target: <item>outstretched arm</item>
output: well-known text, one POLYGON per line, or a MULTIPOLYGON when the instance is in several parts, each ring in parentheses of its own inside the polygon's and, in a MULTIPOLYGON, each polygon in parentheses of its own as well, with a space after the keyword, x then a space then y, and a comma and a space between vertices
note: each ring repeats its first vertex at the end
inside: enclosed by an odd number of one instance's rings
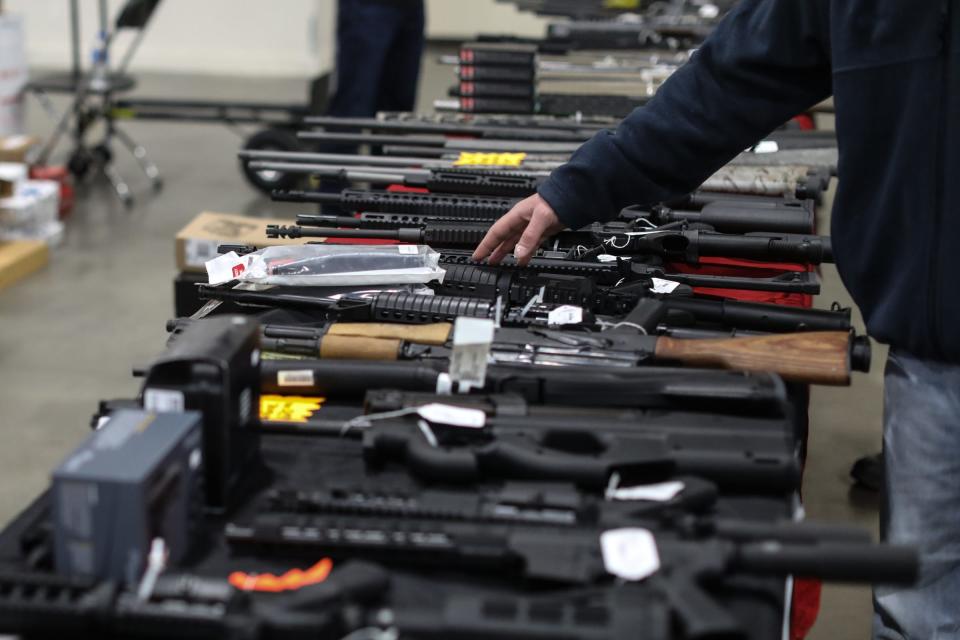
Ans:
POLYGON ((578 228, 595 221, 613 219, 624 206, 662 202, 692 191, 730 159, 797 114, 830 95, 828 0, 745 0, 729 14, 686 64, 668 79, 649 103, 637 109, 614 130, 601 132, 585 144, 539 188, 539 194, 520 203, 493 226, 473 256, 477 259, 491 258, 494 263, 514 249, 519 262, 527 263, 545 234, 565 227, 578 228))

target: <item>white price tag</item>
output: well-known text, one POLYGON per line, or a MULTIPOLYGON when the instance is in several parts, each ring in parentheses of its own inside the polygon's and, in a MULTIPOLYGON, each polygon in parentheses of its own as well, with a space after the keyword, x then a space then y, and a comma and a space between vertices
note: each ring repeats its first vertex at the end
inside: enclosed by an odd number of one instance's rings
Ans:
POLYGON ((598 262, 605 263, 616 262, 618 258, 617 256, 608 254, 601 254, 596 257, 598 262))
POLYGON ((626 580, 637 581, 642 580, 656 573, 660 567, 660 560, 655 540, 650 531, 639 528, 624 528, 605 531, 600 537, 601 550, 605 568, 610 574, 626 580))
POLYGON ((680 283, 673 281, 656 278, 652 278, 652 284, 651 291, 655 293, 666 294, 672 293, 676 288, 680 286, 680 283))
POLYGON ((493 320, 458 317, 454 323, 453 340, 453 351, 450 358, 449 376, 452 380, 466 387, 480 386, 484 384, 489 353, 494 336, 495 326, 493 320))
POLYGON ((613 500, 634 501, 667 502, 673 499, 683 491, 685 487, 684 483, 680 481, 670 481, 661 483, 618 488, 608 493, 608 497, 613 500))
POLYGON ((184 394, 179 391, 151 388, 147 388, 144 393, 144 409, 148 411, 160 413, 169 412, 183 412, 185 404, 184 394))
POLYGON ((777 142, 772 140, 763 140, 753 147, 753 152, 757 154, 774 153, 779 152, 779 146, 777 142))
POLYGON ((419 250, 417 245, 398 245, 398 252, 403 255, 414 255, 418 254, 419 250))
POLYGON ((563 305, 549 312, 548 319, 548 325, 557 326, 571 324, 580 324, 583 320, 583 308, 571 305, 563 305))
POLYGON ((291 370, 289 371, 280 371, 277 375, 277 384, 281 387, 305 387, 314 385, 314 376, 312 370, 291 370))
POLYGON ((417 408, 418 415, 430 423, 476 429, 482 428, 485 424, 486 415, 482 410, 459 407, 437 403, 432 403, 417 408))
POLYGON ((208 282, 212 285, 219 285, 239 278, 247 272, 248 266, 246 257, 241 257, 235 252, 231 252, 206 261, 205 266, 208 276, 208 282))

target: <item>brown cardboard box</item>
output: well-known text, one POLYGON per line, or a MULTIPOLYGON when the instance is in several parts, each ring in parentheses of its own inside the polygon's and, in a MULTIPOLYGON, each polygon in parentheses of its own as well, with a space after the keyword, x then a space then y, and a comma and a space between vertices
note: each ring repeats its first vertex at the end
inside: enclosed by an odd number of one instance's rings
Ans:
POLYGON ((43 241, 26 240, 22 241, 0 242, 0 291, 45 266, 49 261, 49 252, 47 244, 43 241))
POLYGON ((9 162, 22 163, 26 162, 26 157, 27 153, 31 148, 39 143, 39 139, 35 137, 27 135, 15 135, 13 136, 0 137, 0 162, 9 162))
POLYGON ((292 220, 286 219, 256 218, 239 215, 210 212, 202 212, 176 234, 176 263, 179 271, 196 272, 205 272, 204 262, 218 256, 217 249, 220 244, 236 244, 251 245, 260 248, 266 246, 303 244, 303 239, 272 239, 265 236, 265 227, 269 224, 286 225, 291 224, 292 220))

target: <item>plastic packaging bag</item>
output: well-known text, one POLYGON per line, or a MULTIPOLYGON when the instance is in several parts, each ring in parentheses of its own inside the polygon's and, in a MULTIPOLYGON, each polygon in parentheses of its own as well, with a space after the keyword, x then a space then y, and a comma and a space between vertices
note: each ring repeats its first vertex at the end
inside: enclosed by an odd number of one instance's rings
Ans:
POLYGON ((210 284, 214 285, 236 280, 267 285, 302 286, 340 286, 406 284, 417 284, 443 280, 444 272, 439 266, 439 254, 427 246, 401 245, 362 246, 352 245, 292 245, 268 247, 243 256, 230 252, 207 262, 206 266, 210 284))

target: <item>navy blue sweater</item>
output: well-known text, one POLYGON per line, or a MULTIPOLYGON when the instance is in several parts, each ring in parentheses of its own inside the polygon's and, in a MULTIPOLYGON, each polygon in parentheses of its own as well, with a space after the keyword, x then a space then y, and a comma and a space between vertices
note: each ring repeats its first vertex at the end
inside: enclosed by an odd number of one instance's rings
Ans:
POLYGON ((594 221, 612 219, 623 206, 665 201, 693 190, 715 170, 794 115, 833 94, 836 107, 840 182, 835 205, 831 235, 839 273, 866 317, 869 332, 878 339, 922 357, 960 362, 960 83, 960 0, 745 0, 727 16, 689 62, 665 83, 653 100, 627 117, 614 132, 601 132, 576 152, 569 163, 555 171, 539 191, 566 225, 577 228, 594 221))

